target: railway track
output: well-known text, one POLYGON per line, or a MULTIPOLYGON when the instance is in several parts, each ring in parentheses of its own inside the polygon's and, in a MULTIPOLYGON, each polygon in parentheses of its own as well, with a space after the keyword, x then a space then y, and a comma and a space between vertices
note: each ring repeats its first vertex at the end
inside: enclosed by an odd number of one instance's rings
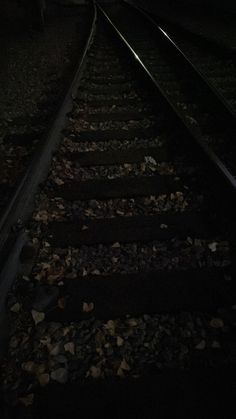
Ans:
POLYGON ((236 92, 235 88, 236 84, 236 78, 235 55, 235 51, 226 46, 218 44, 211 39, 193 33, 186 29, 180 27, 177 23, 175 24, 168 22, 163 19, 153 18, 158 26, 158 23, 167 33, 173 41, 181 50, 194 66, 202 75, 217 93, 229 108, 230 111, 235 114, 236 102, 236 92))
POLYGON ((235 53, 222 49, 214 47, 206 43, 200 42, 194 36, 186 41, 186 37, 182 34, 174 31, 170 34, 176 42, 189 58, 192 62, 207 79, 208 81, 222 97, 230 107, 234 115, 236 111, 236 80, 235 73, 236 69, 235 60, 235 53))
POLYGON ((115 417, 131 417, 172 413, 185 415, 195 405, 196 417, 209 417, 209 411, 216 417, 222 417, 231 405, 231 388, 235 366, 235 267, 234 263, 235 231, 229 205, 234 209, 234 194, 227 187, 229 181, 190 136, 188 127, 173 111, 173 106, 158 90, 144 63, 137 60, 138 49, 134 51, 102 14, 98 15, 95 33, 96 11, 93 25, 84 56, 83 70, 78 70, 79 77, 69 94, 73 93, 73 107, 66 106, 67 122, 60 124, 57 133, 62 132, 62 139, 53 155, 48 175, 45 168, 44 179, 36 196, 33 214, 25 226, 30 240, 20 253, 21 271, 8 299, 8 314, 11 324, 9 350, 2 367, 3 396, 7 404, 6 413, 24 417, 41 418, 45 413, 63 418, 73 414, 99 412, 115 417), (204 395, 207 391, 207 404, 204 395))
MULTIPOLYGON (((231 108, 218 92, 214 89, 185 55, 183 51, 179 48, 163 29, 157 25, 144 14, 131 6, 124 4, 104 6, 104 10, 108 18, 110 18, 118 31, 120 31, 130 44, 154 78, 156 83, 172 106, 179 115, 197 141, 206 149, 210 146, 211 150, 209 154, 215 153, 224 165, 219 169, 226 173, 228 171, 229 182, 235 187, 235 164, 234 159, 235 151, 234 147, 235 117, 231 108), (130 19, 133 19, 135 27, 139 29, 138 33, 131 31, 129 24, 130 19)), ((212 156, 215 162, 217 158, 212 156)))
POLYGON ((17 41, 12 40, 12 46, 8 37, 4 46, 4 37, 1 38, 4 60, 0 75, 2 96, 6 98, 1 109, 0 122, 0 202, 0 228, 1 232, 0 241, 0 267, 5 259, 2 250, 9 233, 9 228, 5 225, 5 232, 3 226, 12 208, 16 207, 16 198, 29 173, 29 167, 35 164, 42 150, 43 145, 47 140, 47 135, 58 109, 61 105, 73 77, 91 25, 91 17, 89 13, 89 8, 74 8, 74 17, 70 16, 70 12, 65 8, 60 11, 65 18, 59 18, 59 10, 52 11, 51 24, 47 23, 45 35, 39 34, 33 39, 24 40, 21 34, 16 48, 17 41), (49 60, 50 49, 56 48, 54 59, 49 60), (76 30, 77 24, 80 28, 81 37, 77 37, 76 30), (24 62, 23 69, 21 66, 21 60, 24 55, 24 62), (31 53, 31 47, 33 52, 32 57, 28 57, 31 53), (57 42, 61 44, 57 49, 57 42), (41 66, 37 65, 41 59, 41 66))
POLYGON ((135 2, 131 0, 125 0, 126 3, 130 3, 138 6, 149 13, 151 13, 153 17, 158 19, 159 24, 167 24, 178 29, 180 28, 192 35, 192 34, 206 42, 217 45, 219 48, 227 49, 232 52, 235 50, 235 33, 234 29, 235 17, 235 13, 219 9, 213 10, 212 4, 210 7, 204 4, 204 10, 199 4, 188 6, 187 4, 183 5, 178 4, 178 6, 172 8, 170 4, 158 4, 158 7, 154 6, 150 3, 141 1, 135 2))

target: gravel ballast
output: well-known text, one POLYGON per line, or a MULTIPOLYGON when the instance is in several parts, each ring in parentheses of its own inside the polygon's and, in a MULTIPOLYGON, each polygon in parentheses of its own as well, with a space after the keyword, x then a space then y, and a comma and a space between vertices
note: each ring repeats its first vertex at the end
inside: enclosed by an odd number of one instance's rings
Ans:
POLYGON ((43 32, 31 32, 23 30, 17 33, 13 31, 6 33, 0 32, 0 47, 3 57, 0 70, 0 151, 2 164, 0 171, 1 179, 0 184, 1 210, 3 210, 11 192, 11 188, 14 188, 26 169, 37 145, 41 141, 50 124, 50 122, 68 87, 77 63, 82 52, 89 26, 89 14, 86 7, 78 7, 73 15, 69 14, 66 7, 62 12, 55 12, 47 17, 45 28, 43 32))
MULTIPOLYGON (((8 351, 2 363, 0 374, 3 394, 8 406, 32 406, 42 388, 48 391, 51 385, 60 384, 66 389, 68 384, 85 384, 99 380, 151 377, 155 373, 171 370, 188 371, 196 367, 227 367, 231 365, 229 341, 236 321, 235 306, 228 305, 226 309, 216 304, 212 310, 190 305, 177 311, 171 306, 163 310, 158 307, 152 310, 149 302, 157 296, 148 294, 146 309, 133 309, 124 305, 127 298, 128 304, 140 299, 146 284, 135 282, 126 284, 120 300, 117 292, 120 282, 114 290, 115 298, 124 310, 111 314, 97 315, 98 298, 86 287, 90 284, 100 287, 105 303, 113 305, 108 290, 111 282, 114 286, 114 277, 127 282, 127 275, 140 276, 149 286, 148 275, 154 274, 154 280, 164 279, 163 286, 177 299, 174 284, 170 283, 171 274, 177 273, 181 283, 183 274, 191 282, 191 272, 197 272, 197 280, 204 270, 220 273, 222 281, 233 281, 230 274, 231 256, 231 244, 227 221, 220 221, 216 228, 215 218, 218 214, 212 203, 208 205, 211 195, 207 169, 195 157, 188 160, 184 145, 179 147, 179 152, 164 159, 144 154, 143 162, 99 163, 80 166, 72 156, 73 152, 101 150, 110 150, 115 157, 115 150, 155 146, 157 152, 163 148, 169 151, 169 129, 163 129, 159 114, 155 120, 157 126, 156 133, 145 136, 152 114, 140 124, 139 137, 132 135, 136 122, 127 120, 116 123, 86 124, 86 120, 79 119, 77 126, 75 114, 78 109, 78 97, 63 133, 64 139, 53 157, 50 172, 37 193, 33 214, 26 227, 29 240, 21 255, 21 271, 8 297, 7 316, 10 326, 8 351), (93 199, 83 198, 83 194, 66 197, 65 191, 71 181, 77 192, 82 183, 87 187, 89 182, 103 182, 108 181, 108 194, 93 199), (149 184, 155 176, 161 178, 164 183, 169 176, 173 182, 162 191, 160 184, 153 196, 148 188, 140 192, 140 185, 147 177, 149 184), (138 183, 138 195, 133 191, 125 193, 130 180, 138 183), (116 195, 110 195, 112 187, 117 180, 125 183, 121 191, 113 186, 116 195), (119 141, 116 136, 124 131, 130 133, 130 138, 119 141), (75 304, 75 317, 70 317, 68 313, 75 304), (100 141, 108 131, 111 140, 100 141), (150 216, 151 230, 149 235, 149 221, 144 216, 150 216), (79 286, 78 293, 69 292, 79 286), (191 218, 191 210, 197 217, 191 218), (104 280, 110 283, 104 287, 104 280), (211 220, 215 229, 210 228, 211 220), (90 230, 92 238, 89 242, 90 230), (192 223, 189 229, 189 219, 192 223)), ((85 113, 89 109, 91 101, 96 97, 89 93, 83 96, 85 113)), ((134 84, 130 98, 145 101, 134 84)), ((172 121, 169 114, 162 110, 165 126, 171 126, 172 121)), ((172 136, 172 147, 180 144, 177 129, 172 136)), ((106 100, 106 96, 99 95, 95 99, 106 100)), ((121 96, 110 96, 120 100, 121 96)))

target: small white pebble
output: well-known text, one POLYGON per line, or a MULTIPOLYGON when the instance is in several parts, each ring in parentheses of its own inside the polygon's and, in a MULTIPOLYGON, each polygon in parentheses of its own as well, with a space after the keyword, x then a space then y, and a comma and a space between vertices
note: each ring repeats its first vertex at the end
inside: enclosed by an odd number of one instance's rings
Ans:
POLYGON ((65 344, 64 347, 65 351, 71 353, 73 356, 75 353, 75 344, 73 342, 69 342, 65 344))
POLYGON ((94 309, 94 304, 93 302, 87 303, 88 302, 83 302, 83 312, 88 313, 92 312, 94 309))
POLYGON ((52 372, 51 374, 51 378, 55 381, 56 381, 61 384, 65 384, 67 382, 68 378, 68 373, 66 369, 64 368, 58 368, 58 369, 52 372))
POLYGON ((124 342, 124 339, 122 337, 118 336, 117 339, 117 346, 119 347, 123 346, 124 342))
POLYGON ((36 325, 44 320, 45 316, 45 313, 36 311, 37 310, 32 310, 31 312, 35 325, 36 325))
POLYGON ((220 349, 221 347, 220 342, 216 341, 213 341, 212 346, 213 349, 220 349))
POLYGON ((99 378, 101 375, 101 369, 100 367, 92 366, 89 371, 90 375, 94 378, 99 378))
POLYGON ((10 308, 10 312, 11 311, 15 313, 18 313, 19 312, 21 308, 21 304, 20 303, 16 303, 10 308))
POLYGON ((38 375, 38 378, 37 376, 40 386, 44 387, 45 386, 49 383, 50 379, 50 377, 48 373, 44 373, 46 374, 42 374, 38 375))
POLYGON ((162 229, 167 229, 168 227, 169 226, 165 224, 161 224, 160 227, 162 229))
POLYGON ((202 341, 194 347, 198 350, 204 350, 206 348, 206 344, 205 340, 202 340, 202 341))
POLYGON ((217 243, 215 242, 211 243, 208 245, 208 248, 212 251, 210 252, 214 252, 212 253, 216 252, 217 248, 217 243))
POLYGON ((213 328, 219 329, 217 328, 222 328, 224 327, 224 323, 222 319, 218 318, 213 318, 210 322, 210 326, 213 328))

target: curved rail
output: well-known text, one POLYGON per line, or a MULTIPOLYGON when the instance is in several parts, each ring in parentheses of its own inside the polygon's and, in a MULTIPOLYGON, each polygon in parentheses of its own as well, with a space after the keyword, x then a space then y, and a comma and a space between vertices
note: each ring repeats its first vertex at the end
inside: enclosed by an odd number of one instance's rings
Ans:
POLYGON ((221 102, 226 109, 230 116, 236 121, 236 115, 234 110, 232 106, 226 101, 224 97, 207 78, 193 63, 189 57, 183 52, 177 43, 173 40, 171 36, 166 29, 165 29, 160 25, 150 16, 148 12, 133 4, 126 0, 123 0, 124 3, 130 7, 135 9, 141 14, 148 20, 150 21, 154 28, 162 34, 166 39, 178 52, 191 68, 197 75, 207 87, 209 89, 210 89, 217 99, 217 100, 221 102))
POLYGON ((60 134, 63 127, 66 116, 71 109, 75 92, 78 87, 88 50, 92 41, 96 29, 97 13, 97 8, 95 2, 92 0, 91 5, 93 9, 93 17, 90 32, 81 58, 80 59, 71 84, 64 99, 55 116, 50 129, 46 135, 42 144, 38 147, 30 164, 26 172, 20 182, 4 212, 0 220, 0 255, 2 255, 8 241, 11 243, 6 247, 12 247, 10 237, 14 232, 14 230, 20 230, 28 214, 33 203, 35 193, 39 185, 45 177, 46 170, 49 166, 52 154, 60 139, 60 134))
MULTIPOLYGON (((213 47, 235 54, 236 50, 235 46, 228 44, 222 40, 218 38, 210 37, 205 33, 200 30, 198 31, 191 30, 190 26, 182 25, 182 22, 168 17, 158 13, 157 9, 152 11, 144 1, 138 1, 139 6, 138 6, 141 10, 146 11, 148 15, 155 16, 158 20, 158 21, 163 23, 168 22, 172 26, 177 27, 183 29, 187 33, 197 37, 197 38, 202 40, 202 42, 206 42, 213 47)), ((136 7, 136 2, 131 0, 122 0, 122 2, 136 7)), ((212 14, 212 9, 208 8, 208 13, 212 16, 214 15, 214 11, 212 14)), ((217 15, 222 17, 222 9, 217 11, 217 15)), ((205 11, 208 5, 204 5, 204 9, 205 11)), ((232 13, 231 17, 236 15, 232 13)), ((215 8, 217 7, 215 3, 215 8)))
MULTIPOLYGON (((182 125, 187 129, 191 136, 201 148, 205 155, 209 158, 211 162, 217 170, 223 177, 231 188, 234 193, 236 193, 236 179, 231 173, 226 166, 213 150, 202 140, 201 136, 194 127, 183 118, 181 113, 178 108, 174 105, 160 85, 156 78, 151 73, 145 65, 139 56, 122 34, 114 23, 102 7, 99 4, 98 7, 101 12, 122 41, 124 43, 147 76, 164 98, 168 105, 177 116, 182 125)), ((163 34, 168 40, 172 42, 168 36, 163 33, 163 34)), ((235 122, 234 115, 229 114, 233 119, 235 122)))

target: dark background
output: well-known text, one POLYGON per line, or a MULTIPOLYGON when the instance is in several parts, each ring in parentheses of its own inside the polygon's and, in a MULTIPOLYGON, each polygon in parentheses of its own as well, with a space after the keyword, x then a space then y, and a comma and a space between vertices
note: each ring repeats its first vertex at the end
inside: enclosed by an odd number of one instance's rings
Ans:
POLYGON ((167 6, 171 8, 176 8, 185 6, 189 8, 192 5, 201 7, 201 8, 206 10, 210 8, 212 11, 212 13, 215 13, 216 9, 236 13, 236 0, 158 0, 155 1, 151 0, 135 0, 134 3, 136 3, 140 5, 147 6, 153 9, 154 9, 160 5, 167 6))

